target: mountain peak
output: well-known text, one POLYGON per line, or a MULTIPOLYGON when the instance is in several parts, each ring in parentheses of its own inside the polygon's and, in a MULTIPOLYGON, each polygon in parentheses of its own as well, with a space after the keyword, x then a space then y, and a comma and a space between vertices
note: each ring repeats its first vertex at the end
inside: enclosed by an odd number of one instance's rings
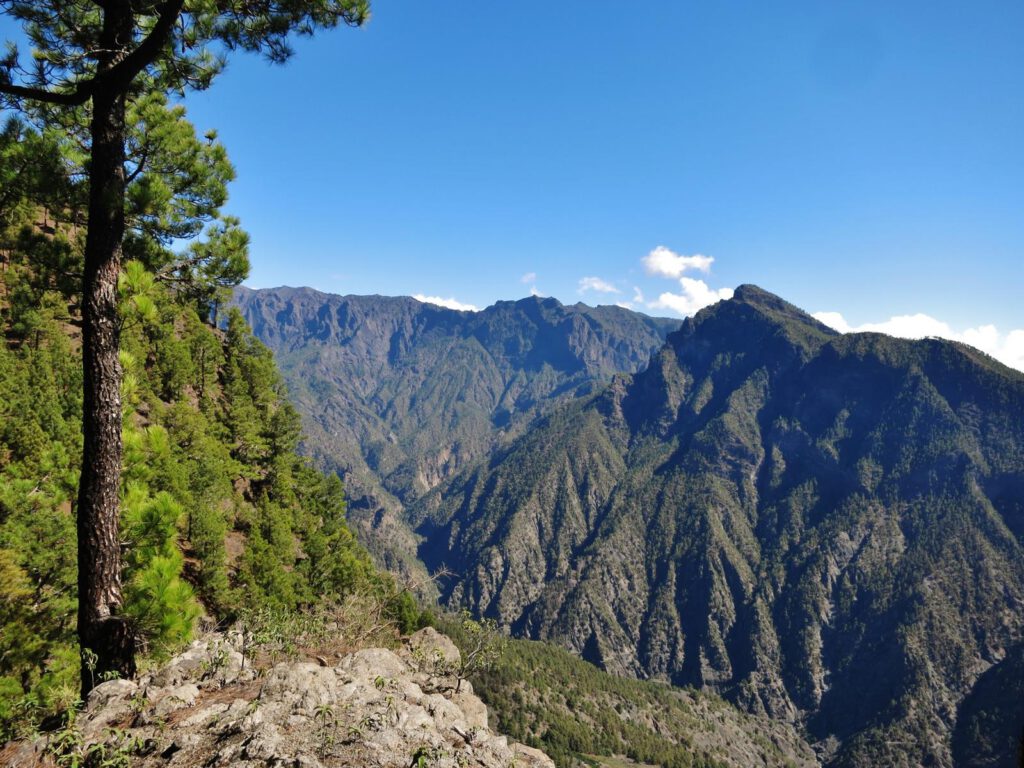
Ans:
POLYGON ((542 306, 551 309, 557 309, 567 306, 557 299, 549 296, 531 295, 514 301, 515 302, 509 302, 519 307, 538 306, 542 306))
POLYGON ((736 288, 732 298, 710 305, 685 321, 679 332, 669 337, 669 343, 677 347, 691 339, 700 339, 699 345, 707 352, 732 343, 736 349, 763 346, 768 338, 784 339, 786 347, 802 350, 802 355, 806 356, 839 334, 801 309, 779 297, 755 285, 743 284, 736 288))
POLYGON ((813 348, 833 337, 838 336, 838 332, 822 323, 808 313, 778 296, 753 284, 743 284, 737 287, 732 298, 723 304, 735 307, 749 307, 770 324, 779 327, 785 335, 805 348, 813 348))
POLYGON ((769 292, 754 284, 742 284, 734 290, 733 299, 747 303, 756 303, 766 300, 782 301, 779 297, 769 292))
POLYGON ((760 311, 778 322, 797 322, 808 325, 829 335, 838 335, 835 331, 817 320, 805 311, 786 301, 780 297, 753 284, 742 284, 736 288, 731 301, 748 305, 760 311))

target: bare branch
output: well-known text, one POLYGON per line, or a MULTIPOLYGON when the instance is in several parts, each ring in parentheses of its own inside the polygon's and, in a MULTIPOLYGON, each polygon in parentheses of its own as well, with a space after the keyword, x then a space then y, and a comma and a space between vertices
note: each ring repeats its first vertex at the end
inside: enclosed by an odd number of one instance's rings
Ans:
POLYGON ((128 175, 125 181, 127 185, 131 184, 143 171, 146 165, 148 158, 148 147, 144 147, 142 153, 141 157, 136 165, 135 169, 128 175))
POLYGON ((93 89, 93 82, 89 81, 79 85, 74 91, 64 93, 0 82, 0 94, 5 94, 16 98, 66 106, 78 106, 84 104, 91 96, 93 89))

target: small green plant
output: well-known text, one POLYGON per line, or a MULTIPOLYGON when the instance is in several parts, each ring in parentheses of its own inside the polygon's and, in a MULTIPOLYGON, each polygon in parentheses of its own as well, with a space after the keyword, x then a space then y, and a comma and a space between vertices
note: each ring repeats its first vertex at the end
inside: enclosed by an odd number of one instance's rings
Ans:
POLYGON ((366 730, 375 731, 380 730, 384 723, 382 713, 376 712, 372 712, 361 719, 359 726, 365 732, 366 730))
POLYGON ((314 719, 317 728, 316 732, 319 745, 318 750, 320 755, 323 759, 331 752, 337 739, 338 727, 338 720, 336 712, 330 704, 322 704, 317 707, 314 713, 314 719))
POLYGON ((152 721, 158 733, 162 736, 165 734, 168 724, 166 717, 160 716, 155 716, 152 721))
POLYGON ((58 768, 83 768, 87 756, 83 736, 76 723, 77 709, 68 709, 65 722, 61 729, 57 731, 49 741, 47 747, 47 751, 58 768))
POLYGON ((95 672, 99 658, 95 652, 88 648, 82 648, 81 653, 83 663, 90 676, 90 688, 95 687, 95 672))
POLYGON ((201 664, 202 679, 206 680, 216 676, 219 671, 227 667, 230 660, 230 654, 228 649, 223 642, 217 641, 214 645, 214 647, 209 659, 204 660, 201 664))
POLYGON ((442 749, 438 747, 428 746, 421 746, 413 753, 410 765, 413 768, 429 768, 436 764, 445 757, 447 753, 442 749))
MULTIPOLYGON (((277 608, 261 608, 242 612, 241 621, 244 636, 242 652, 244 668, 246 658, 254 661, 260 653, 266 654, 272 666, 283 658, 291 660, 297 658, 302 647, 315 645, 323 640, 329 633, 326 614, 322 611, 302 612, 277 608)), ((228 657, 225 652, 225 664, 228 657)))
POLYGON ((463 681, 471 674, 492 669, 506 651, 508 640, 500 631, 495 620, 491 619, 474 620, 467 610, 462 613, 460 645, 460 659, 453 672, 457 679, 455 691, 459 693, 463 681))
POLYGON ((130 768, 133 755, 140 751, 143 745, 141 738, 122 728, 112 728, 107 730, 106 737, 103 741, 86 744, 82 733, 77 724, 77 710, 69 709, 63 727, 55 733, 48 743, 47 752, 58 768, 130 768))
POLYGON ((415 768, 428 768, 430 764, 428 748, 426 747, 419 747, 413 754, 411 764, 415 768))
POLYGON ((113 728, 108 730, 107 740, 90 745, 87 751, 87 765, 91 768, 131 768, 132 756, 142 748, 143 742, 139 737, 131 734, 123 729, 113 728))
POLYGON ((145 693, 145 691, 140 688, 129 698, 129 707, 131 712, 135 715, 141 714, 145 709, 148 703, 148 698, 145 693))

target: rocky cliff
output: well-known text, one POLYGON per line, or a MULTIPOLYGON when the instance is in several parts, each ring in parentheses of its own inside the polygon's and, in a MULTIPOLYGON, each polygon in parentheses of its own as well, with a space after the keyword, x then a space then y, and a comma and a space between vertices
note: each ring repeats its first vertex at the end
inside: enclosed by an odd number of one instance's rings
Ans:
POLYGON ((484 768, 554 768, 554 763, 542 752, 511 741, 488 728, 488 711, 467 682, 446 674, 458 666, 459 651, 449 639, 428 628, 410 637, 398 652, 373 647, 337 658, 309 661, 282 661, 258 672, 241 654, 244 644, 241 634, 216 635, 200 640, 165 666, 135 681, 113 680, 97 686, 84 709, 71 724, 35 742, 10 745, 0 753, 0 763, 11 768, 47 765, 93 765, 161 768, 298 766, 304 768, 339 766, 386 768, 480 766, 484 768))

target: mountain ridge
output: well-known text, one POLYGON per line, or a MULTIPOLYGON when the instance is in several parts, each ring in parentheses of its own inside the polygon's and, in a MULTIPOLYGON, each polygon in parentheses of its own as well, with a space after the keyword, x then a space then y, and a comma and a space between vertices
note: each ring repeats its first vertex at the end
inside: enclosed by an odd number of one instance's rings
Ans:
POLYGON ((490 461, 452 477, 411 511, 424 541, 419 551, 430 567, 455 567, 443 598, 489 616, 528 636, 557 641, 611 671, 716 689, 752 710, 803 721, 836 766, 919 760, 951 765, 949 738, 963 690, 1020 638, 1024 587, 1022 540, 1024 457, 1024 377, 963 345, 935 340, 908 341, 875 334, 838 334, 786 302, 752 286, 742 286, 733 298, 704 309, 670 336, 645 370, 560 411, 490 461), (893 749, 894 732, 913 746, 893 749), (957 617, 936 625, 932 615, 957 617))
POLYGON ((545 411, 603 384, 617 372, 639 370, 679 321, 652 318, 617 307, 566 306, 554 299, 533 297, 497 303, 476 313, 453 310, 406 297, 335 296, 306 288, 237 290, 234 300, 255 332, 275 353, 306 426, 305 450, 322 468, 339 473, 346 481, 351 519, 364 542, 385 565, 424 578, 415 556, 417 541, 404 522, 404 506, 447 477, 523 431, 545 411))

